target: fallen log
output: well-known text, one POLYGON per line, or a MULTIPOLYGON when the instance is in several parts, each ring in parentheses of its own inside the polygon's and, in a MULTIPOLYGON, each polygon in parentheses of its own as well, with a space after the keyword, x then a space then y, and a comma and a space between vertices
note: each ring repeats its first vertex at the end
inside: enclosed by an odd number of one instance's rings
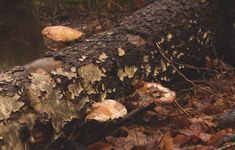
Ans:
MULTIPOLYGON (((112 29, 90 38, 79 42, 55 52, 48 53, 47 57, 40 59, 21 67, 14 67, 13 69, 2 71, 0 75, 0 125, 1 149, 43 149, 58 138, 68 139, 73 135, 70 130, 75 127, 78 128, 84 121, 86 115, 89 111, 89 108, 92 103, 106 98, 115 99, 130 95, 133 91, 133 85, 137 80, 154 81, 158 80, 166 82, 171 80, 176 72, 175 68, 181 70, 188 69, 182 64, 187 64, 199 66, 204 64, 206 56, 210 57, 214 50, 215 34, 216 25, 214 21, 217 6, 215 1, 183 0, 176 1, 168 0, 156 0, 155 2, 131 15, 119 25, 112 29), (177 65, 173 62, 181 63, 181 65, 177 65)), ((57 149, 64 149, 61 147, 66 147, 66 143, 59 143, 57 149)))

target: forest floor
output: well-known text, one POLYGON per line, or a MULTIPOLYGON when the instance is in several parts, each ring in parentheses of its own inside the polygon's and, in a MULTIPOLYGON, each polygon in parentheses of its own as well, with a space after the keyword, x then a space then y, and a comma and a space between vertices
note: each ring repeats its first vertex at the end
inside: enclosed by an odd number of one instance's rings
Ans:
MULTIPOLYGON (((157 105, 154 109, 146 112, 140 116, 136 116, 123 126, 118 129, 101 141, 89 145, 89 150, 114 149, 127 150, 131 149, 136 150, 156 150, 154 149, 167 150, 183 149, 204 150, 215 149, 222 150, 224 149, 235 150, 235 68, 227 65, 218 59, 213 60, 208 60, 207 65, 206 77, 196 81, 190 80, 184 77, 186 83, 192 85, 174 89, 176 93, 176 98, 174 102, 170 104, 157 105)), ((100 16, 94 13, 84 14, 78 14, 64 13, 62 16, 52 17, 45 16, 45 14, 41 13, 41 19, 43 27, 50 25, 65 25, 79 30, 85 33, 85 38, 109 29, 118 24, 120 20, 128 14, 120 14, 117 18, 116 14, 112 14, 100 16)), ((55 50, 61 48, 65 45, 46 40, 45 45, 49 50, 55 50)))

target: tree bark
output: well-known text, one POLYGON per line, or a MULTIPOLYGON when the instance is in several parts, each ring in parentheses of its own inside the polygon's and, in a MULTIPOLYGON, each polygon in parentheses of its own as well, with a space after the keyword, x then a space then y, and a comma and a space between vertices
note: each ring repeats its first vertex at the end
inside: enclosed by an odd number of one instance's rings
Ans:
POLYGON ((57 149, 63 149, 61 145, 66 146, 66 140, 62 141, 55 139, 70 139, 75 137, 75 131, 79 133, 79 128, 84 122, 84 118, 89 110, 90 104, 105 98, 117 99, 129 95, 133 92, 133 84, 138 80, 153 81, 160 80, 165 82, 171 80, 176 71, 171 63, 175 65, 179 70, 184 70, 186 66, 182 65, 178 66, 170 61, 199 66, 203 66, 206 56, 211 56, 214 49, 216 25, 214 21, 214 17, 216 13, 216 1, 184 0, 156 0, 154 3, 136 12, 125 20, 118 26, 108 31, 79 42, 53 53, 48 54, 45 58, 35 61, 22 67, 16 67, 10 70, 6 70, 0 74, 0 115, 1 125, 0 123, 1 149, 42 149, 54 141, 57 149))

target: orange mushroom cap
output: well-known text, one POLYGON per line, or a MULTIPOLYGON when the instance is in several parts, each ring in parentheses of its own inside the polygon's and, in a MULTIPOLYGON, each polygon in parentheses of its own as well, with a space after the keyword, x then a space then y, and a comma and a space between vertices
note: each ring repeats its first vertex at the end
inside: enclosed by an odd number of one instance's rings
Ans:
POLYGON ((47 26, 49 27, 45 27, 42 31, 42 34, 46 37, 52 40, 60 42, 69 42, 73 41, 82 37, 83 33, 79 31, 69 27, 63 26, 47 26))

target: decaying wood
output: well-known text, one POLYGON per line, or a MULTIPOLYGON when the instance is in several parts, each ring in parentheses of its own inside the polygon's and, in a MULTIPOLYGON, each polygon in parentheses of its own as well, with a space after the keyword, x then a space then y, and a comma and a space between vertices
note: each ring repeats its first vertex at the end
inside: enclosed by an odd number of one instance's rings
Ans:
MULTIPOLYGON (((105 98, 116 99, 130 95, 133 91, 133 85, 137 80, 156 81, 157 79, 165 82, 170 81, 175 72, 170 63, 165 60, 159 53, 159 46, 164 52, 164 53, 170 60, 182 63, 196 65, 202 65, 206 57, 212 53, 214 48, 214 31, 216 26, 213 20, 216 9, 213 1, 189 0, 156 0, 154 3, 136 12, 124 21, 118 26, 106 32, 102 33, 84 41, 81 41, 57 52, 51 52, 44 58, 33 62, 22 67, 15 67, 12 69, 1 72, 0 77, 0 127, 1 149, 42 149, 57 139, 63 137, 63 139, 72 138, 73 133, 71 133, 73 128, 78 129, 82 123, 88 111, 91 103, 105 98)), ((56 148, 62 149, 66 146, 66 142, 60 143, 59 141, 56 146, 63 145, 56 148)), ((180 65, 178 69, 183 70, 186 66, 180 65)))

